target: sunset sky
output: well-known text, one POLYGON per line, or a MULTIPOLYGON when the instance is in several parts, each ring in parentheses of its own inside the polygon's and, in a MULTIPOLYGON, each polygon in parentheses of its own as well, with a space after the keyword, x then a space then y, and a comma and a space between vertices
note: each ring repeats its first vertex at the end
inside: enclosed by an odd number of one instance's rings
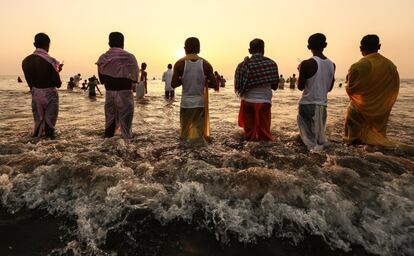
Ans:
POLYGON ((68 1, 48 0, 0 0, 0 30, 1 34, 0 61, 0 75, 21 75, 21 60, 33 51, 33 37, 37 32, 46 32, 52 40, 50 54, 65 64, 62 74, 71 75, 80 72, 85 76, 96 73, 95 62, 101 53, 107 50, 108 34, 112 31, 121 31, 125 37, 125 49, 135 55, 139 63, 145 61, 148 65, 149 77, 160 77, 168 63, 173 63, 181 56, 184 40, 190 36, 197 36, 201 42, 201 56, 209 60, 213 67, 228 78, 232 78, 237 64, 247 55, 248 43, 252 38, 262 38, 266 44, 266 55, 276 61, 282 74, 287 76, 295 72, 299 60, 310 58, 310 53, 306 48, 308 36, 319 31, 327 35, 328 45, 325 54, 337 64, 337 77, 344 77, 350 65, 360 58, 359 43, 362 36, 374 33, 380 35, 382 46, 381 53, 396 64, 402 78, 414 78, 414 0, 313 0, 291 0, 287 1, 271 0, 204 0, 147 0, 72 0, 68 1))

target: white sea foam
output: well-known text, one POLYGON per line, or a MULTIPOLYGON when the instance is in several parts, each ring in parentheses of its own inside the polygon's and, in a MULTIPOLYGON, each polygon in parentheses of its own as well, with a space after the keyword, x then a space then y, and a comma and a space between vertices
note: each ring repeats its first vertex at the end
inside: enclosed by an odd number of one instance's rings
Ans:
MULTIPOLYGON (((128 214, 138 210, 152 216, 164 225, 181 220, 211 231, 224 244, 234 239, 244 243, 253 243, 260 238, 281 237, 298 244, 310 234, 321 236, 329 246, 347 251, 352 250, 352 245, 359 245, 369 252, 384 255, 414 255, 414 190, 413 157, 401 156, 397 152, 369 153, 378 149, 363 146, 349 147, 334 139, 342 134, 343 113, 347 98, 341 89, 334 90, 329 111, 328 133, 334 140, 326 152, 311 153, 298 141, 295 120, 297 92, 286 90, 275 95, 272 113, 273 130, 276 141, 269 143, 244 143, 235 127, 238 103, 230 88, 211 96, 211 111, 214 142, 207 147, 195 148, 183 145, 178 140, 178 102, 166 103, 160 94, 150 93, 146 104, 137 104, 134 125, 135 138, 128 142, 117 137, 103 139, 103 98, 91 103, 83 94, 61 92, 61 110, 57 127, 61 131, 57 139, 34 141, 30 138, 31 120, 30 95, 18 90, 5 89, 0 82, 1 126, 4 135, 0 140, 0 194, 2 207, 11 212, 16 212, 22 209, 46 210, 52 214, 75 219, 75 239, 69 241, 60 251, 71 251, 79 255, 91 252, 101 256, 110 253, 102 249, 109 231, 129 224, 128 214), (23 102, 16 107, 15 101, 23 102), (21 115, 15 116, 17 110, 21 115)), ((397 103, 390 121, 389 133, 408 143, 414 144, 412 119, 407 123, 403 116, 414 111, 410 102, 414 96, 412 89, 403 86, 401 93, 411 93, 411 98, 397 103)))

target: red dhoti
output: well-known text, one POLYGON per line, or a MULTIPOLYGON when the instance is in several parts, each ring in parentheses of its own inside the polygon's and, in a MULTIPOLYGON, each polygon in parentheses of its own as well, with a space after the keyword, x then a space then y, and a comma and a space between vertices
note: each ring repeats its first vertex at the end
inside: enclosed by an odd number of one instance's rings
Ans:
POLYGON ((238 122, 240 127, 244 128, 244 139, 251 141, 269 141, 273 140, 270 130, 271 118, 271 103, 252 103, 242 100, 239 113, 238 122))

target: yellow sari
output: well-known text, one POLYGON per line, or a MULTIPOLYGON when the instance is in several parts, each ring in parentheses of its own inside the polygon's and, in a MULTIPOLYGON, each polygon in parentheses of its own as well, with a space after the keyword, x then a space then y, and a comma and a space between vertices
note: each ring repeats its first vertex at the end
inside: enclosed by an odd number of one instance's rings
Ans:
POLYGON ((389 60, 378 53, 374 53, 365 56, 359 61, 351 66, 348 75, 348 83, 346 90, 350 98, 350 102, 347 113, 345 124, 345 140, 349 142, 353 142, 357 141, 366 144, 390 147, 398 146, 399 144, 391 140, 386 137, 386 128, 391 110, 397 98, 399 90, 399 75, 396 66, 389 60))

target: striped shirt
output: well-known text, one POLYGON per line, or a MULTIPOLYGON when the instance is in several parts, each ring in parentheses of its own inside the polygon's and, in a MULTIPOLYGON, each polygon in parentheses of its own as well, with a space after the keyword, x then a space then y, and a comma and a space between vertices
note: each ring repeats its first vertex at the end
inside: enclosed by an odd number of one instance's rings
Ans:
POLYGON ((251 88, 267 85, 277 85, 279 80, 278 69, 277 64, 272 60, 260 54, 253 54, 250 58, 246 57, 237 67, 235 75, 235 91, 240 97, 247 91, 251 88))

